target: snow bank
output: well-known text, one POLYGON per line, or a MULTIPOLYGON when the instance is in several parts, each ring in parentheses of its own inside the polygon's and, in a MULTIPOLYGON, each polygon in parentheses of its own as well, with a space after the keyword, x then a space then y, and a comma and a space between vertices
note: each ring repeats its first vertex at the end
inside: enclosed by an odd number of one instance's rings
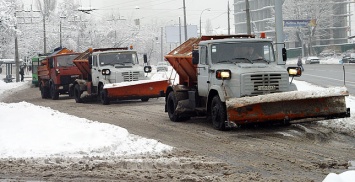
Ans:
POLYGON ((18 158, 37 157, 57 157, 61 156, 72 157, 95 156, 105 157, 108 156, 126 156, 148 154, 154 154, 171 150, 171 147, 152 139, 148 139, 130 134, 126 129, 114 125, 88 120, 84 118, 80 118, 53 110, 47 107, 37 106, 26 102, 14 103, 9 104, 0 102, 1 119, 0 124, 0 158, 5 158, 14 157, 18 158))

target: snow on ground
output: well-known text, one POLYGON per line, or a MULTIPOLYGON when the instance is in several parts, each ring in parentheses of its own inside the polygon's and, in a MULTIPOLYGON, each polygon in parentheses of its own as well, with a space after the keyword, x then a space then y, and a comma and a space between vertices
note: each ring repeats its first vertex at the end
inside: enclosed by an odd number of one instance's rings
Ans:
MULTIPOLYGON (((157 141, 130 134, 127 130, 118 126, 92 121, 63 113, 47 107, 37 106, 26 102, 12 103, 6 103, 0 102, 0 158, 10 158, 67 157, 102 156, 106 157, 115 156, 132 156, 144 154, 155 154, 172 150, 173 147, 163 144, 157 141), (47 118, 42 120, 41 118, 47 118)), ((352 118, 338 119, 318 122, 319 124, 341 132, 354 134, 355 128, 355 121, 353 116, 352 118)), ((6 83, 2 81, 4 75, 0 75, 0 100, 10 93, 18 89, 29 87, 30 81, 14 83, 6 83)), ((340 174, 331 173, 324 178, 324 182, 351 182, 355 175, 355 171, 350 170, 340 174)), ((301 81, 294 81, 300 91, 323 89, 323 88, 301 81)), ((355 108, 355 96, 348 96, 346 99, 347 107, 355 108)), ((350 113, 354 116, 354 108, 350 113)))
MULTIPOLYGON (((113 125, 92 121, 63 113, 47 107, 37 106, 26 102, 14 103, 6 103, 0 102, 0 158, 55 157, 72 157, 95 156, 126 156, 146 154, 157 154, 161 152, 173 150, 173 147, 163 144, 157 141, 130 134, 126 129, 113 125)), ((4 83, 0 74, 0 100, 7 95, 8 92, 12 92, 18 89, 24 88, 30 86, 30 81, 20 82, 4 83)))

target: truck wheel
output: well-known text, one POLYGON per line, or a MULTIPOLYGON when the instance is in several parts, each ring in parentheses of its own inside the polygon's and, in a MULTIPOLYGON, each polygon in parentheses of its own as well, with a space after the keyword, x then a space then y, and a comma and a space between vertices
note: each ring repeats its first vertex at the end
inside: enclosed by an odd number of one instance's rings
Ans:
POLYGON ((74 88, 74 96, 76 103, 82 103, 83 101, 83 99, 81 99, 81 93, 82 93, 80 89, 80 85, 78 84, 76 84, 74 88))
POLYGON ((59 96, 59 94, 58 89, 57 91, 54 84, 51 84, 50 91, 50 95, 52 100, 58 100, 59 96))
POLYGON ((182 99, 182 100, 186 98, 184 95, 184 93, 177 93, 177 96, 174 92, 170 92, 167 99, 166 103, 167 105, 167 109, 168 115, 170 120, 176 122, 189 120, 190 118, 190 116, 185 114, 186 115, 180 114, 181 115, 175 114, 175 112, 176 108, 179 100, 182 99))
POLYGON ((226 110, 225 106, 221 101, 218 95, 217 95, 213 97, 211 105, 211 117, 213 126, 215 129, 223 131, 227 129, 225 124, 226 118, 226 110))
POLYGON ((178 117, 178 116, 174 114, 175 110, 177 106, 177 102, 174 92, 170 92, 169 94, 166 103, 167 101, 167 108, 169 119, 172 121, 177 121, 178 117))
POLYGON ((148 98, 141 98, 142 103, 143 102, 146 102, 150 99, 148 98))
POLYGON ((103 105, 107 105, 110 104, 110 101, 107 94, 107 89, 106 91, 103 87, 103 85, 101 85, 100 90, 100 98, 101 102, 103 105))
POLYGON ((42 98, 45 99, 49 97, 49 93, 48 89, 41 84, 38 86, 40 87, 41 95, 42 98))

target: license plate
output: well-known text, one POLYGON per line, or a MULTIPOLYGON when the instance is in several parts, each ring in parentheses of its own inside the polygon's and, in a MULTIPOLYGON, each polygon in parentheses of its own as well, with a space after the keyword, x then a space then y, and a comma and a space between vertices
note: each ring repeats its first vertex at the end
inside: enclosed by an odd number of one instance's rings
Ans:
POLYGON ((276 89, 275 86, 258 86, 258 90, 262 91, 266 91, 275 90, 276 89))

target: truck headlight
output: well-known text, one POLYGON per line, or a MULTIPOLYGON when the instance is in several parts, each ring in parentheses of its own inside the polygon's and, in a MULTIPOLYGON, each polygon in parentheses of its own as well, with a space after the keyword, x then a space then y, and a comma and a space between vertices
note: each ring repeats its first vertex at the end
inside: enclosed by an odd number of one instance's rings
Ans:
POLYGON ((217 70, 216 73, 216 78, 218 79, 227 80, 231 79, 231 71, 229 70, 217 70))
POLYGON ((290 77, 300 77, 302 74, 301 68, 297 67, 288 67, 287 70, 290 77))
POLYGON ((152 67, 150 66, 145 66, 144 69, 145 74, 146 73, 150 73, 152 71, 152 67))
POLYGON ((102 71, 102 75, 110 75, 111 73, 112 72, 108 69, 103 69, 102 71))

